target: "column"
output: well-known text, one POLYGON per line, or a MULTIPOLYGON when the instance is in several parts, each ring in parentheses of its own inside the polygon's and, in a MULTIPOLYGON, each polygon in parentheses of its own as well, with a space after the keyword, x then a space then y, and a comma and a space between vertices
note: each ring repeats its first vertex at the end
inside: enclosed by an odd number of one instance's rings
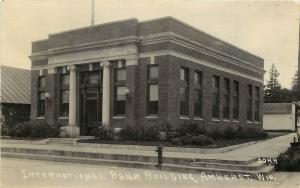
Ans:
POLYGON ((69 66, 70 74, 69 92, 69 126, 76 126, 76 68, 73 64, 72 66, 69 66))
POLYGON ((69 93, 69 122, 68 126, 64 127, 61 128, 61 136, 64 137, 78 137, 80 133, 80 129, 76 123, 77 123, 76 114, 76 92, 77 94, 76 87, 76 66, 74 65, 70 65, 72 66, 68 66, 68 68, 70 71, 69 93))
POLYGON ((108 61, 104 62, 101 62, 101 66, 103 66, 103 85, 102 102, 102 124, 104 127, 108 127, 110 123, 110 65, 108 61))

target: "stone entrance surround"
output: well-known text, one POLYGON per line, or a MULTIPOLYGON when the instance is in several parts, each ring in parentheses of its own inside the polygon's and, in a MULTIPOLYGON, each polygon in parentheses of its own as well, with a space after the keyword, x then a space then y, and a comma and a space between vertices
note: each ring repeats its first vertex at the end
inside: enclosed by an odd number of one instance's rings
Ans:
POLYGON ((100 66, 103 67, 103 79, 102 112, 102 125, 106 127, 110 125, 110 75, 111 77, 110 68, 110 60, 115 60, 121 58, 126 60, 126 65, 137 65, 136 50, 136 45, 126 45, 128 46, 96 50, 95 49, 77 52, 75 50, 72 55, 68 54, 62 54, 55 56, 49 57, 49 65, 56 66, 51 70, 55 70, 56 67, 61 67, 61 65, 67 66, 68 70, 70 71, 69 98, 69 108, 68 125, 61 127, 62 135, 68 137, 78 137, 80 134, 80 128, 78 124, 77 111, 77 93, 78 95, 77 87, 77 73, 78 75, 77 65, 85 64, 89 64, 99 62, 100 66))
MULTIPOLYGON (((61 130, 66 137, 78 137, 80 134, 80 128, 78 124, 77 125, 78 120, 77 119, 76 112, 77 106, 76 108, 77 88, 76 78, 77 76, 77 70, 76 65, 71 65, 67 67, 70 71, 70 75, 69 96, 69 118, 68 125, 63 127, 61 127, 61 130)), ((104 62, 100 62, 100 66, 103 67, 103 86, 102 105, 102 126, 107 127, 109 127, 110 123, 110 65, 109 61, 102 61, 104 62)))
MULTIPOLYGON (((67 137, 76 137, 80 135, 80 129, 76 122, 77 122, 76 115, 76 93, 77 95, 76 87, 77 83, 76 82, 76 76, 77 72, 76 69, 76 65, 72 65, 67 67, 70 71, 70 77, 69 98, 69 122, 68 126, 62 127, 61 130, 65 132, 67 137)), ((103 89, 102 102, 102 125, 105 126, 109 126, 110 121, 110 71, 109 66, 110 66, 108 61, 104 61, 106 62, 101 62, 100 65, 103 66, 103 89)))

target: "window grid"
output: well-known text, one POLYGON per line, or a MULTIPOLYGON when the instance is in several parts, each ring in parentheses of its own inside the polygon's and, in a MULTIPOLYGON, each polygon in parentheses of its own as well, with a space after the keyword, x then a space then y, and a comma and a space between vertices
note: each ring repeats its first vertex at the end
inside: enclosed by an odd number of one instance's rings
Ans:
POLYGON ((194 100, 194 117, 201 118, 203 117, 202 106, 202 84, 203 77, 202 72, 198 71, 195 71, 194 76, 194 88, 195 86, 194 93, 195 91, 194 100))
POLYGON ((126 70, 126 62, 123 60, 119 60, 113 65, 115 66, 114 71, 115 76, 114 79, 114 86, 115 84, 114 91, 114 115, 124 116, 126 113, 126 100, 127 100, 125 91, 126 89, 126 79, 127 75, 126 70))
POLYGON ((45 85, 46 83, 45 79, 45 75, 43 75, 38 77, 38 110, 37 108, 38 114, 36 115, 40 116, 44 116, 45 114, 45 85))
POLYGON ((252 85, 248 85, 247 88, 247 94, 248 92, 247 97, 247 121, 252 121, 252 98, 253 100, 252 93, 252 85))
POLYGON ((223 119, 227 119, 227 120, 229 119, 230 109, 230 80, 228 78, 224 78, 223 87, 223 119))
POLYGON ((180 115, 183 116, 189 116, 189 78, 188 80, 189 76, 188 69, 183 67, 180 70, 180 78, 181 82, 180 91, 180 115))
POLYGON ((147 115, 158 115, 158 106, 159 96, 158 98, 159 92, 159 87, 158 83, 159 73, 159 68, 158 64, 150 64, 152 65, 148 65, 147 75, 147 115))
POLYGON ((69 86, 70 78, 69 71, 60 74, 60 98, 59 115, 62 117, 67 117, 69 114, 69 86))
POLYGON ((233 83, 234 87, 233 94, 233 120, 239 120, 239 83, 238 81, 234 81, 233 83))
POLYGON ((219 95, 220 91, 220 77, 214 75, 213 78, 213 104, 212 113, 212 117, 216 119, 220 119, 219 118, 220 112, 219 114, 220 108, 220 99, 219 95))
POLYGON ((260 89, 259 87, 255 87, 255 121, 258 122, 260 121, 259 117, 260 111, 260 89))

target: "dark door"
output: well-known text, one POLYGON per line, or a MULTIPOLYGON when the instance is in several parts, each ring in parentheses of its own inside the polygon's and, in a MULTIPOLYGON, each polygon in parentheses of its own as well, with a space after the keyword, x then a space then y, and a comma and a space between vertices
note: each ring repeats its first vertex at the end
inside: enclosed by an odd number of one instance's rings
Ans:
POLYGON ((86 72, 82 73, 82 77, 81 92, 81 104, 80 108, 81 118, 81 135, 93 135, 96 128, 100 127, 101 126, 102 116, 102 93, 101 70, 97 70, 99 71, 94 71, 86 72))

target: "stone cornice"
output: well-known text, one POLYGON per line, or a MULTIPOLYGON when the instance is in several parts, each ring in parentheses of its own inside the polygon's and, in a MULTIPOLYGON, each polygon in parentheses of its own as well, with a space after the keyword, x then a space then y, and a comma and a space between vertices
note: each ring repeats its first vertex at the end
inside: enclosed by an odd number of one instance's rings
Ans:
POLYGON ((236 71, 228 67, 224 67, 224 66, 211 63, 194 57, 171 50, 159 50, 161 51, 149 52, 141 53, 139 54, 139 58, 144 58, 148 57, 149 58, 153 57, 158 56, 170 55, 173 56, 200 64, 206 66, 222 71, 239 76, 256 81, 263 84, 264 80, 262 78, 258 78, 245 73, 242 73, 238 71, 236 71))
POLYGON ((123 44, 134 43, 139 42, 139 38, 136 36, 130 36, 128 37, 119 38, 115 39, 111 39, 102 41, 91 42, 78 45, 66 46, 65 47, 48 49, 47 51, 43 51, 34 53, 30 56, 28 57, 32 60, 46 59, 49 55, 50 56, 63 53, 78 51, 92 49, 92 48, 107 47, 115 45, 119 45, 123 44))
POLYGON ((164 32, 166 33, 162 33, 146 36, 148 37, 141 37, 141 43, 142 45, 153 44, 171 41, 184 47, 189 48, 208 55, 218 58, 222 60, 242 67, 250 70, 260 72, 258 73, 264 74, 265 72, 264 68, 259 67, 241 59, 232 56, 208 47, 202 45, 197 42, 193 41, 182 36, 176 34, 172 32, 164 32))
POLYGON ((263 74, 266 73, 264 69, 258 66, 252 64, 248 62, 221 52, 207 47, 202 45, 197 42, 193 41, 175 33, 171 32, 166 32, 145 36, 136 37, 138 36, 132 36, 114 39, 105 40, 103 41, 91 42, 83 44, 71 46, 68 46, 60 48, 55 48, 40 52, 34 53, 28 57, 32 60, 37 60, 46 59, 51 56, 53 56, 64 53, 72 52, 76 52, 95 48, 104 47, 110 47, 108 46, 127 44, 134 43, 138 44, 139 43, 143 45, 154 44, 165 42, 172 42, 186 48, 188 48, 213 57, 218 58, 231 64, 239 66, 243 68, 263 74))

